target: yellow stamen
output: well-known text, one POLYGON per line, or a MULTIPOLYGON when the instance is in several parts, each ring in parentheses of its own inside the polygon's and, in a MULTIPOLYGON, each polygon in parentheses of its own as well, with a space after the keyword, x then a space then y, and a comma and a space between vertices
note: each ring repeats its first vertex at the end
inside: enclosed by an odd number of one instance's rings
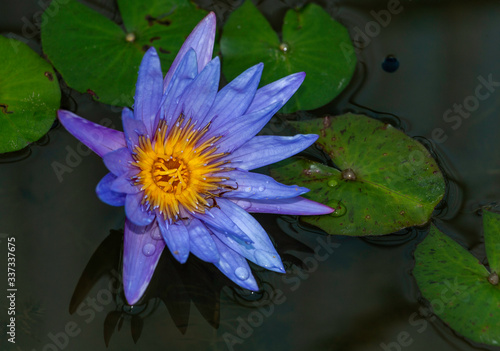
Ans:
POLYGON ((132 178, 136 185, 139 185, 144 192, 143 205, 149 205, 149 209, 161 214, 171 223, 176 221, 180 216, 181 211, 204 213, 206 209, 215 206, 214 198, 227 192, 228 186, 221 183, 228 178, 217 176, 218 172, 230 170, 231 169, 223 166, 229 162, 220 160, 228 153, 217 153, 214 144, 221 137, 212 137, 204 142, 199 142, 209 129, 209 124, 200 129, 195 129, 195 125, 189 120, 185 121, 181 115, 169 129, 166 123, 161 120, 152 139, 146 136, 139 136, 139 144, 135 147, 133 157, 135 161, 133 165, 139 169, 138 174, 132 178))

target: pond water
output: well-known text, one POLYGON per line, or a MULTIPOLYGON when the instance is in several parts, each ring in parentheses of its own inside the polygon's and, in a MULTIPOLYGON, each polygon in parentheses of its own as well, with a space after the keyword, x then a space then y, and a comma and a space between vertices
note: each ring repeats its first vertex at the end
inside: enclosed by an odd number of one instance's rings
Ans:
MULTIPOLYGON (((281 350, 336 350, 343 351, 408 350, 495 350, 464 340, 426 310, 411 272, 414 264, 413 251, 426 234, 426 228, 412 229, 382 237, 358 238, 325 235, 320 231, 303 225, 294 217, 263 215, 256 216, 275 242, 288 270, 286 276, 255 268, 262 292, 250 293, 238 289, 208 265, 191 259, 182 267, 165 254, 144 303, 133 308, 125 306, 119 286, 121 235, 124 219, 123 208, 115 208, 100 202, 93 192, 97 183, 107 171, 100 158, 81 146, 77 140, 57 124, 47 135, 27 149, 0 157, 0 263, 6 267, 7 238, 16 237, 17 331, 15 346, 6 341, 7 298, 0 299, 1 343, 2 350, 281 350), (66 165, 71 171, 57 175, 54 164, 66 165)), ((500 30, 500 14, 498 1, 400 1, 399 12, 383 19, 377 14, 395 1, 319 1, 333 16, 347 26, 357 45, 359 63, 352 84, 334 102, 314 112, 317 116, 353 111, 395 122, 409 135, 421 141, 435 153, 448 180, 448 193, 432 219, 443 231, 470 249, 478 258, 484 258, 481 215, 477 212, 483 205, 495 205, 500 198, 500 117, 500 83, 491 83, 486 89, 489 93, 486 98, 477 99, 477 87, 487 81, 500 82, 498 34, 500 30), (451 121, 444 116, 459 105, 463 105, 462 113, 451 121)), ((30 46, 39 49, 39 33, 28 25, 44 2, 26 1, 0 3, 0 32, 30 35, 30 46)), ((90 120, 121 128, 119 109, 92 101, 90 97, 64 88, 63 106, 90 120)), ((259 6, 277 29, 287 7, 307 1, 256 1, 259 6)), ((204 8, 216 10, 221 20, 238 1, 199 1, 204 8)), ((95 0, 92 4, 113 14, 114 3, 95 0)), ((6 288, 6 268, 0 270, 0 287, 6 288)))

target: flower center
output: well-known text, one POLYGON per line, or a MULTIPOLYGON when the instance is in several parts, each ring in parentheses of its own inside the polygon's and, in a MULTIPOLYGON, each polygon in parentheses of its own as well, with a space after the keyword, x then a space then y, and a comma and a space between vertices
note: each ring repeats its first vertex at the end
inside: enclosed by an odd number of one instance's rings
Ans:
POLYGON ((228 162, 220 159, 228 153, 217 153, 214 144, 221 137, 212 137, 204 141, 201 140, 208 130, 209 125, 197 130, 190 120, 185 121, 181 115, 170 129, 162 119, 159 124, 153 138, 144 135, 139 137, 139 145, 135 147, 133 157, 135 161, 133 165, 140 170, 132 179, 136 185, 140 185, 144 193, 142 204, 150 211, 158 211, 170 224, 191 212, 204 213, 206 209, 217 205, 214 198, 233 188, 221 183, 228 179, 217 175, 217 173, 231 169, 224 167, 228 162))

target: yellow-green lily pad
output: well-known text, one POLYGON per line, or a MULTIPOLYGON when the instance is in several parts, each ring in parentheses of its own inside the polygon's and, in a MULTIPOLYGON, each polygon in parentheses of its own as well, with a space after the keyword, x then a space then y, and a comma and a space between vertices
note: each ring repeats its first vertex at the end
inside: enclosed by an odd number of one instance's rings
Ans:
POLYGON ((157 49, 164 73, 168 70, 183 42, 195 26, 207 13, 186 0, 147 0, 143 1, 127 0, 118 0, 118 5, 122 16, 124 29, 119 25, 108 18, 74 0, 68 0, 62 4, 54 0, 43 15, 49 17, 42 29, 42 42, 45 53, 70 87, 82 93, 88 93, 101 102, 119 106, 132 106, 138 69, 143 56, 149 47, 153 46, 157 49))
POLYGON ((260 85, 267 84, 293 73, 304 71, 306 75, 305 81, 297 92, 283 108, 282 111, 288 113, 299 110, 309 110, 325 105, 343 91, 352 78, 356 64, 353 46, 347 30, 343 25, 331 18, 329 14, 316 4, 310 4, 301 9, 292 9, 286 13, 282 30, 281 40, 264 17, 250 0, 246 0, 243 5, 231 14, 223 29, 221 40, 221 50, 223 58, 223 74, 230 80, 252 65, 263 62, 265 66, 260 85))
POLYGON ((498 283, 498 276, 492 266, 497 264, 500 253, 497 245, 500 235, 499 214, 485 211, 483 217, 486 251, 490 264, 491 272, 475 257, 459 244, 433 226, 428 235, 418 246, 415 252, 415 265, 413 273, 424 298, 429 301, 433 312, 453 329, 462 335, 476 342, 492 345, 500 345, 500 287, 498 283))
POLYGON ((286 184, 298 184, 311 190, 302 196, 337 208, 332 215, 303 217, 304 221, 320 228, 330 234, 336 234, 356 236, 388 234, 406 227, 425 224, 429 219, 435 207, 441 200, 445 191, 445 182, 439 167, 426 148, 421 144, 390 125, 362 115, 347 114, 335 117, 329 117, 290 123, 301 133, 319 134, 317 142, 330 157, 336 167, 330 166, 302 158, 289 159, 271 166, 270 173, 277 180, 286 184))
POLYGON ((35 52, 25 44, 13 39, 0 36, 0 51, 2 59, 0 67, 0 153, 10 152, 22 149, 30 143, 39 139, 48 132, 56 117, 56 111, 60 105, 61 95, 58 80, 51 66, 35 52))

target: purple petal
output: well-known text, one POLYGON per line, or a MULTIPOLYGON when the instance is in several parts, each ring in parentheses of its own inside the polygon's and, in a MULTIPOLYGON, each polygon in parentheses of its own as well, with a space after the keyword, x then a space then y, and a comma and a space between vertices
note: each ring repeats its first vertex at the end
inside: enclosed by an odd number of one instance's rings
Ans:
POLYGON ((242 199, 230 199, 231 201, 246 211, 254 213, 267 213, 289 215, 320 215, 332 213, 335 209, 322 204, 299 196, 299 197, 275 200, 264 200, 242 199))
POLYGON ((141 191, 141 187, 133 184, 135 183, 130 178, 136 175, 137 171, 133 170, 123 174, 115 179, 111 184, 110 189, 113 191, 118 193, 135 194, 141 191))
POLYGON ((247 261, 240 255, 228 247, 214 236, 212 237, 220 254, 220 260, 215 265, 219 270, 235 283, 242 287, 252 291, 258 291, 259 289, 247 261))
POLYGON ((106 166, 111 172, 117 176, 119 176, 132 170, 133 165, 132 167, 131 163, 134 162, 129 149, 126 147, 124 147, 111 152, 110 152, 103 156, 103 160, 106 166))
POLYGON ((273 104, 277 103, 281 104, 280 108, 284 105, 300 86, 305 78, 305 72, 300 72, 288 76, 267 85, 257 90, 255 97, 246 113, 252 113, 273 104))
POLYGON ((228 236, 222 235, 216 230, 213 231, 222 242, 241 255, 253 262, 267 269, 284 273, 285 271, 281 260, 266 232, 256 220, 244 210, 229 200, 219 198, 217 202, 221 210, 237 225, 249 236, 252 241, 250 244, 243 242, 228 236))
POLYGON ((134 115, 135 119, 142 121, 151 135, 153 135, 155 118, 157 112, 159 108, 161 99, 163 94, 163 73, 162 75, 160 60, 154 47, 150 47, 145 54, 140 65, 134 100, 134 115))
POLYGON ((178 66, 167 89, 162 101, 160 110, 157 116, 156 126, 160 118, 165 119, 168 125, 179 116, 174 116, 177 105, 186 88, 191 84, 198 73, 197 68, 196 54, 192 48, 186 54, 181 62, 178 66))
POLYGON ((185 55, 192 47, 196 53, 198 64, 198 72, 201 72, 207 64, 212 59, 216 27, 216 15, 211 11, 192 31, 183 44, 165 77, 163 91, 165 92, 168 85, 177 67, 185 55))
POLYGON ((217 144, 218 152, 232 152, 255 136, 265 125, 281 107, 279 104, 274 104, 256 112, 250 114, 246 114, 228 122, 225 126, 219 128, 215 133, 224 135, 217 144))
POLYGON ((122 122, 126 141, 128 149, 133 152, 135 147, 139 144, 139 135, 148 135, 148 132, 143 122, 134 118, 133 112, 127 108, 124 108, 122 112, 122 122))
POLYGON ((213 207, 205 212, 205 214, 192 213, 192 215, 202 221, 206 225, 212 229, 216 229, 220 232, 227 236, 233 237, 238 240, 243 242, 252 243, 252 240, 223 212, 217 207, 213 207))
POLYGON ((155 219, 155 215, 144 209, 144 207, 141 203, 143 199, 144 194, 141 192, 134 194, 127 194, 125 202, 125 210, 126 216, 130 221, 136 225, 141 226, 145 226, 151 223, 155 219))
POLYGON ((202 222, 195 218, 192 218, 187 226, 186 226, 188 230, 190 243, 190 251, 196 256, 202 260, 209 262, 215 263, 219 262, 220 256, 211 234, 210 232, 202 222))
POLYGON ((163 240, 154 239, 152 233, 158 229, 156 223, 146 227, 137 226, 127 220, 125 221, 124 238, 123 267, 123 280, 124 292, 127 300, 130 305, 137 303, 144 293, 151 279, 157 264, 165 245, 163 240))
POLYGON ((212 131, 216 131, 233 118, 243 115, 253 100, 257 88, 262 74, 263 64, 260 63, 248 69, 233 80, 218 92, 213 105, 201 125, 212 122, 210 129, 212 131))
POLYGON ((189 255, 190 248, 188 231, 186 227, 181 220, 171 224, 166 223, 162 216, 157 216, 157 221, 162 235, 165 242, 175 259, 176 259, 181 263, 185 263, 189 255))
POLYGON ((98 124, 91 122, 76 115, 71 112, 63 110, 58 110, 58 116, 60 121, 67 130, 84 144, 101 157, 106 154, 117 149, 122 148, 126 146, 123 132, 107 128, 98 124))
POLYGON ((230 160, 234 167, 244 170, 251 170, 277 162, 287 158, 305 149, 311 145, 317 140, 318 136, 313 134, 305 135, 298 134, 292 137, 274 136, 257 136, 251 139, 236 150, 231 154, 225 157, 226 160, 230 160))
POLYGON ((103 202, 110 205, 115 206, 123 206, 125 203, 125 199, 126 195, 121 193, 116 192, 111 190, 112 183, 116 180, 116 176, 111 173, 107 173, 101 180, 98 184, 96 188, 96 193, 99 199, 103 202))
POLYGON ((231 178, 223 184, 238 188, 226 193, 222 196, 227 197, 259 199, 275 199, 295 197, 310 191, 306 188, 297 186, 297 185, 290 186, 279 183, 272 178, 268 176, 261 174, 235 170, 236 171, 225 172, 219 173, 218 176, 231 178))
POLYGON ((220 74, 220 62, 218 57, 216 57, 206 65, 202 72, 199 73, 194 80, 185 90, 181 98, 172 115, 174 119, 182 113, 186 118, 191 118, 194 122, 198 122, 202 121, 210 109, 214 102, 218 89, 220 74))

